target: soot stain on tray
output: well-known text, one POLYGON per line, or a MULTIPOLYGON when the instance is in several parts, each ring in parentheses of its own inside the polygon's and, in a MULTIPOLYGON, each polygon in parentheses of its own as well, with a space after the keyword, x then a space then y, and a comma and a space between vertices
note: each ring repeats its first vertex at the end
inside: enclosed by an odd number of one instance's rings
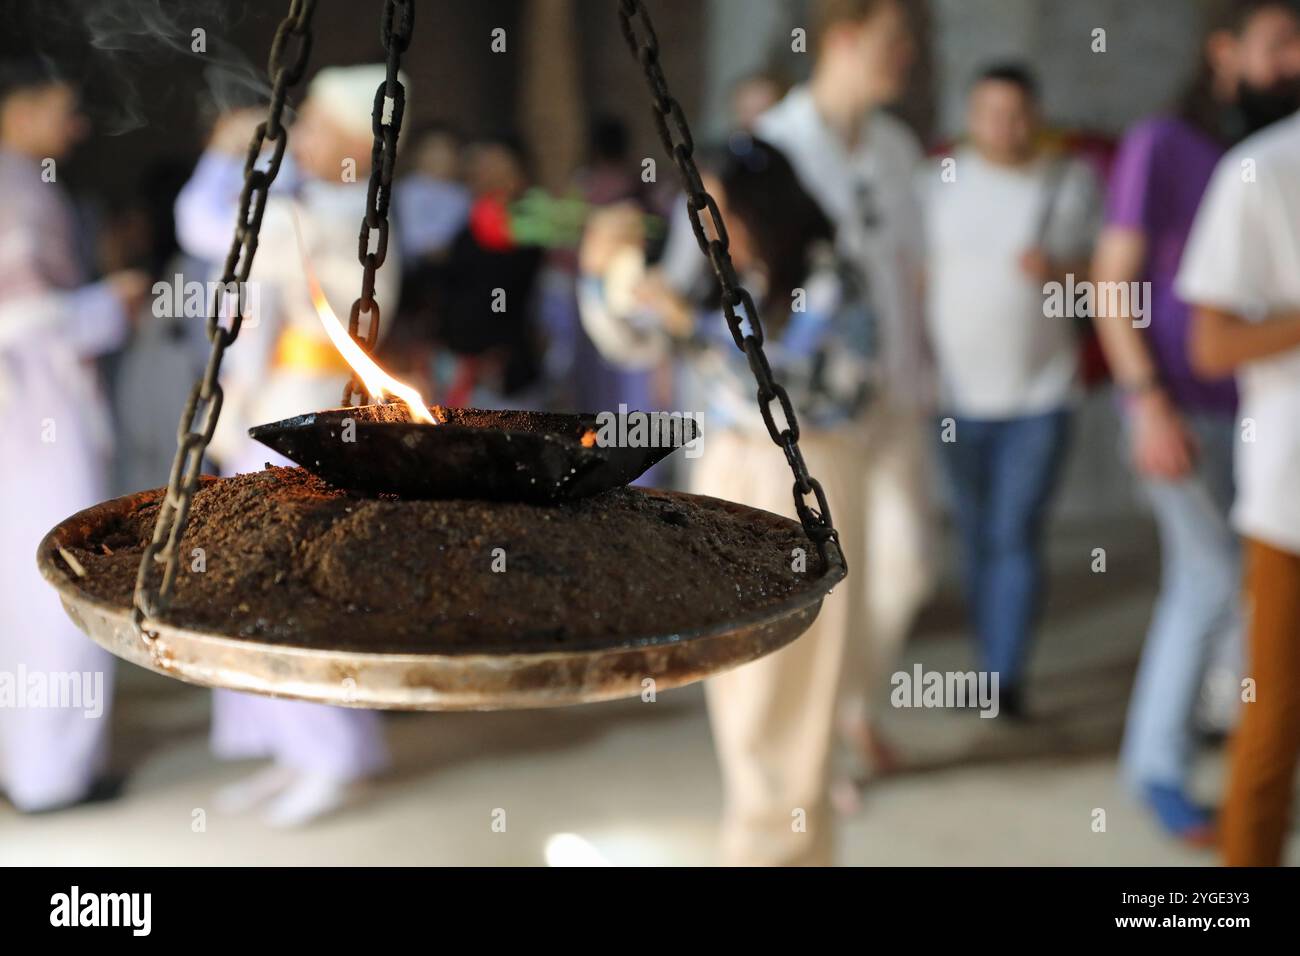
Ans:
MULTIPOLYGON (((335 488, 300 468, 269 467, 264 471, 208 483, 196 494, 180 552, 181 565, 168 620, 183 626, 284 645, 376 652, 454 653, 582 650, 625 637, 634 639, 706 627, 777 604, 813 584, 819 572, 815 555, 795 523, 759 522, 704 501, 683 501, 625 487, 582 500, 545 506, 503 502, 418 500, 358 496, 335 488), (794 548, 810 551, 807 573, 792 571, 794 548), (197 570, 195 549, 201 549, 203 571, 197 570)), ((129 606, 140 555, 150 539, 158 505, 143 505, 72 552, 89 573, 76 583, 101 600, 129 606)))

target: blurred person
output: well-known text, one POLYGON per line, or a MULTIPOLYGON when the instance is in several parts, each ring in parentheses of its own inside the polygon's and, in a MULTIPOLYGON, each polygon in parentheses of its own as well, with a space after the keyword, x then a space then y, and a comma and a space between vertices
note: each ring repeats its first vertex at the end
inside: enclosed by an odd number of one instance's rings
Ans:
POLYGON ((1235 372, 1240 390, 1240 433, 1235 443, 1236 493, 1231 520, 1245 540, 1246 661, 1242 715, 1232 743, 1227 794, 1221 821, 1222 856, 1228 865, 1280 865, 1288 833, 1297 764, 1300 760, 1300 113, 1238 144, 1217 166, 1194 224, 1176 280, 1176 293, 1194 309, 1189 344, 1192 369, 1209 379, 1235 372))
POLYGON ((144 272, 120 271, 90 285, 80 256, 75 216, 59 179, 60 166, 87 131, 75 88, 37 60, 0 62, 0 562, 0 604, 7 624, 0 638, 0 670, 15 682, 22 671, 50 682, 73 674, 103 687, 96 711, 64 705, 0 707, 0 786, 21 812, 51 811, 114 796, 119 785, 106 776, 114 659, 77 629, 64 612, 57 594, 42 581, 33 559, 38 542, 55 523, 105 498, 110 435, 107 408, 93 360, 119 346, 126 335, 128 318, 143 301, 149 282, 144 272))
MULTIPOLYGON (((659 259, 658 268, 681 293, 698 292, 705 269, 687 211, 686 201, 677 181, 673 180, 670 188, 666 181, 652 201, 652 207, 669 221, 668 233, 659 259)), ((742 75, 730 89, 728 127, 730 131, 752 134, 759 117, 778 103, 790 91, 790 81, 777 69, 765 69, 742 75)))
MULTIPOLYGON (((854 610, 857 632, 848 644, 837 725, 860 759, 879 771, 890 771, 899 760, 881 733, 875 716, 901 644, 932 585, 930 473, 927 419, 934 401, 933 369, 926 344, 921 298, 923 242, 914 180, 922 155, 916 135, 883 108, 902 96, 915 52, 906 5, 900 0, 817 0, 812 9, 814 60, 810 81, 795 88, 756 122, 756 133, 787 155, 802 183, 834 223, 840 252, 862 271, 873 311, 881 317, 879 334, 883 371, 882 394, 860 426, 872 450, 857 487, 866 525, 864 585, 854 610)), ((760 714, 800 690, 793 679, 752 688, 759 697, 749 702, 737 682, 737 706, 760 714)), ((854 804, 851 789, 840 787, 844 810, 854 804)))
MULTIPOLYGON (((872 450, 853 489, 831 501, 838 527, 841 508, 860 516, 865 542, 860 592, 848 598, 831 596, 828 605, 849 600, 855 633, 843 643, 806 637, 798 642, 806 665, 784 671, 755 664, 729 675, 710 695, 712 715, 733 711, 725 726, 715 723, 719 753, 729 785, 724 813, 724 847, 731 862, 824 864, 831 860, 831 830, 822 762, 837 728, 858 759, 880 773, 894 769, 900 760, 881 732, 875 714, 899 648, 932 584, 930 476, 925 422, 934 400, 933 371, 924 336, 921 215, 913 179, 923 156, 916 136, 884 107, 901 97, 915 52, 906 5, 900 0, 819 0, 813 7, 814 64, 809 82, 796 87, 756 121, 756 134, 787 156, 802 185, 835 225, 837 250, 862 276, 871 313, 879 316, 880 396, 857 425, 872 450), (809 834, 790 839, 788 792, 808 792, 809 834), (778 737, 764 737, 759 730, 790 719, 795 729, 778 737), (838 704, 824 711, 821 698, 838 695, 838 704)), ((668 247, 650 279, 681 295, 700 296, 708 267, 679 208, 670 226, 668 247)), ((846 778, 835 785, 835 805, 845 813, 857 807, 858 787, 846 778)), ((678 401, 706 402, 708 391, 678 401)))
MULTIPOLYGON (((578 267, 576 251, 562 250, 551 256, 552 269, 546 277, 551 293, 545 300, 548 340, 547 360, 553 374, 563 375, 568 382, 570 407, 588 410, 613 410, 623 403, 632 409, 653 410, 668 406, 670 390, 668 362, 636 370, 608 360, 583 329, 578 315, 575 286, 578 267)), ((641 178, 641 162, 632 155, 627 125, 614 116, 595 116, 590 124, 589 162, 574 176, 574 189, 589 210, 625 202, 646 209, 651 199, 641 178)), ((660 464, 650 469, 634 483, 651 486, 659 485, 669 465, 660 464)))
MULTIPOLYGON (((1231 377, 1208 377, 1192 366, 1187 350, 1192 311, 1174 288, 1175 274, 1197 210, 1214 169, 1227 148, 1242 135, 1265 126, 1297 108, 1294 75, 1287 61, 1300 33, 1294 5, 1280 0, 1233 0, 1220 6, 1206 36, 1202 70, 1177 113, 1138 122, 1124 137, 1112 173, 1105 226, 1096 254, 1092 278, 1099 283, 1149 283, 1148 314, 1140 320, 1127 312, 1095 321, 1122 398, 1129 454, 1153 508, 1161 539, 1162 582, 1130 705, 1121 759, 1124 776, 1168 833, 1198 845, 1213 838, 1212 812, 1191 799, 1188 788, 1195 750, 1194 718, 1198 696, 1211 661, 1237 656, 1239 547, 1228 516, 1233 496, 1232 458, 1237 424, 1237 392, 1231 377)), ((1236 702, 1239 665, 1232 665, 1224 684, 1236 702)))
MULTIPOLYGON (((859 266, 835 252, 833 226, 779 151, 760 140, 737 135, 703 181, 726 221, 733 264, 753 293, 764 324, 767 360, 795 406, 801 430, 800 446, 811 473, 823 484, 832 506, 850 571, 805 635, 778 652, 707 681, 706 691, 725 787, 724 852, 732 863, 824 863, 830 859, 831 824, 826 795, 833 719, 842 653, 864 600, 866 526, 859 483, 870 461, 869 433, 860 424, 876 393, 876 328, 859 266), (808 833, 792 832, 791 813, 797 807, 808 811, 808 833)), ((705 402, 702 455, 689 474, 690 490, 795 517, 789 473, 763 422, 746 356, 737 349, 718 305, 702 310, 658 280, 642 282, 633 308, 612 300, 602 279, 621 249, 643 245, 643 219, 636 208, 616 207, 594 216, 582 249, 581 305, 586 329, 606 357, 634 368, 652 367, 676 354, 705 402)))
POLYGON ((411 157, 405 173, 394 182, 392 215, 402 250, 400 312, 377 357, 390 372, 422 391, 432 390, 431 373, 436 346, 433 340, 433 317, 443 308, 448 277, 447 257, 452 243, 468 221, 471 197, 464 179, 463 142, 458 132, 446 124, 435 123, 419 128, 405 138, 405 152, 411 157))
POLYGON ((404 265, 409 268, 428 260, 441 260, 467 220, 471 201, 469 190, 462 181, 462 146, 460 138, 454 130, 444 124, 430 124, 416 131, 409 137, 411 161, 408 172, 394 184, 395 219, 402 245, 404 265))
POLYGON ((1086 165, 1045 153, 1040 147, 1041 120, 1036 82, 1024 67, 1010 62, 986 68, 971 86, 967 107, 968 140, 925 179, 925 226, 928 242, 928 326, 940 374, 941 443, 954 493, 955 515, 961 541, 967 603, 980 669, 998 675, 999 710, 1013 718, 1025 715, 1023 692, 1032 634, 1045 589, 1043 529, 1067 449, 1072 410, 1078 398, 1079 348, 1072 317, 1045 315, 1045 285, 1084 271, 1096 232, 1099 190, 1086 165))
MULTIPOLYGON (((371 114, 375 92, 387 72, 382 65, 323 68, 312 81, 288 139, 293 163, 283 187, 269 196, 250 280, 256 287, 257 306, 223 363, 224 406, 210 449, 227 474, 260 470, 264 463, 291 464, 247 436, 249 426, 339 405, 351 370, 330 341, 310 298, 305 271, 309 262, 335 314, 344 324, 361 286, 362 267, 357 258, 357 230, 365 211, 372 143, 371 114), (301 224, 301 248, 294 218, 301 224)), ((232 813, 261 807, 264 821, 274 826, 300 826, 339 808, 358 796, 359 783, 380 773, 389 763, 380 713, 220 690, 214 692, 212 746, 217 755, 230 759, 271 758, 272 766, 218 793, 218 806, 232 813)), ((262 116, 247 112, 227 116, 176 202, 178 240, 189 253, 214 262, 224 261, 235 219, 248 139, 262 116)), ((389 323, 397 313, 401 255, 399 238, 389 239, 387 264, 377 272, 375 297, 389 323)))
POLYGON ((519 241, 513 229, 511 208, 526 192, 531 182, 528 159, 520 142, 511 133, 480 139, 468 148, 466 160, 468 186, 473 197, 468 222, 451 244, 447 261, 447 280, 443 309, 437 317, 436 339, 447 349, 439 382, 446 383, 443 401, 451 406, 520 407, 541 402, 542 350, 537 320, 538 281, 545 257, 543 247, 519 241))

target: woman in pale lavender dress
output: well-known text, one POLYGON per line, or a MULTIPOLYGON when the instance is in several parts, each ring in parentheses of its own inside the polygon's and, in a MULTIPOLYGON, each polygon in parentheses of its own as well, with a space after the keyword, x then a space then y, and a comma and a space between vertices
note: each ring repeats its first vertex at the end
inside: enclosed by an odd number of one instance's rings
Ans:
POLYGON ((13 700, 0 708, 0 788, 21 812, 46 812, 112 796, 119 788, 106 776, 114 659, 79 631, 67 617, 56 593, 42 581, 35 562, 36 546, 52 525, 105 497, 109 422, 93 359, 118 347, 126 337, 129 310, 143 302, 149 284, 146 274, 121 272, 87 285, 72 208, 62 186, 60 165, 85 130, 74 90, 35 61, 0 62, 0 615, 0 677, 22 692, 35 680, 49 686, 72 679, 89 693, 73 706, 24 706, 13 700))
MULTIPOLYGON (((289 462, 246 437, 249 426, 338 405, 350 370, 330 342, 309 297, 303 256, 311 265, 336 315, 345 315, 361 287, 362 269, 356 254, 356 236, 365 208, 371 149, 370 115, 374 92, 386 73, 381 65, 323 69, 313 81, 288 139, 294 169, 283 168, 266 207, 257 255, 250 278, 254 285, 249 301, 256 309, 223 363, 224 406, 211 449, 227 474, 261 470, 263 465, 289 462), (340 181, 344 160, 355 160, 355 182, 340 181), (299 246, 295 217, 301 228, 303 247, 299 246)), ((218 756, 232 759, 271 758, 273 764, 248 780, 223 789, 216 800, 219 810, 238 812, 263 807, 263 819, 275 826, 298 826, 342 807, 357 795, 359 783, 381 772, 389 761, 379 712, 219 691, 214 694, 212 745, 218 756)), ((242 176, 243 154, 257 114, 228 115, 177 201, 177 233, 188 253, 222 262, 230 239, 242 176)), ((401 255, 394 235, 390 240, 387 266, 376 273, 376 297, 387 316, 397 315, 401 255)))

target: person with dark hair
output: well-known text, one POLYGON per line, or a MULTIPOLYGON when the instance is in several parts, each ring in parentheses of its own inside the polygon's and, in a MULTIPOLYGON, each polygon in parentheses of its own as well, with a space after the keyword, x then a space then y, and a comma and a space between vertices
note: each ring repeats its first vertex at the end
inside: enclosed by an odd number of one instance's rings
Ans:
MULTIPOLYGON (((1161 538, 1162 581, 1129 710, 1121 760, 1124 777, 1169 834, 1200 845, 1213 838, 1212 815, 1187 794, 1195 748, 1194 716, 1207 665, 1237 642, 1239 556, 1228 512, 1233 495, 1232 452, 1237 443, 1236 390, 1231 378, 1210 376, 1192 366, 1188 357, 1190 308, 1174 287, 1174 277, 1197 210, 1217 162, 1234 140, 1299 106, 1295 59, 1300 30, 1295 4, 1283 0, 1234 0, 1220 4, 1205 40, 1203 69, 1178 113, 1139 121, 1123 138, 1111 180, 1105 223, 1092 275, 1097 282, 1150 284, 1149 315, 1139 318, 1125 313, 1098 318, 1096 324, 1121 395, 1130 456, 1153 508, 1161 538)), ((1222 683, 1236 691, 1236 666, 1222 683)))
POLYGON ((1088 167, 1047 153, 1039 146, 1040 116, 1035 80, 1020 64, 998 64, 981 72, 970 90, 967 115, 968 142, 934 165, 924 182, 928 260, 928 325, 940 372, 940 444, 948 464, 961 543, 968 609, 981 669, 997 675, 1000 712, 1012 718, 1023 716, 1028 651, 1045 584, 1042 533, 1065 455, 1072 407, 1078 395, 1078 348, 1071 314, 1045 314, 1046 284, 1084 270, 1096 231, 1099 189, 1088 167))
POLYGON ((1178 103, 1174 115, 1210 138, 1227 147, 1291 115, 1297 104, 1297 82, 1286 64, 1293 55, 1295 23, 1300 16, 1300 0, 1211 0, 1206 18, 1203 54, 1197 73, 1178 103))
POLYGON ((593 164, 618 163, 626 159, 629 151, 629 135, 626 125, 618 118, 605 114, 600 114, 592 118, 589 127, 589 145, 590 159, 593 164))
POLYGON ((983 69, 978 75, 972 86, 972 92, 988 83, 998 83, 1005 84, 1018 90, 1026 101, 1037 106, 1040 101, 1040 93, 1038 81, 1028 67, 1021 63, 1008 61, 993 64, 983 69))
POLYGON ((114 659, 77 630, 38 574, 33 557, 40 539, 53 524, 105 497, 110 434, 108 408, 92 361, 124 343, 129 318, 148 292, 148 276, 125 270, 88 285, 74 213, 63 189, 61 164, 86 132, 76 90, 37 60, 0 62, 0 606, 5 618, 0 637, 0 671, 22 687, 42 681, 53 696, 59 687, 75 686, 82 691, 80 704, 48 697, 45 703, 0 707, 0 786, 20 812, 51 811, 110 796, 118 789, 106 775, 114 659))
POLYGON ((434 339, 446 349, 444 366, 437 376, 447 404, 492 407, 506 403, 514 407, 536 403, 542 370, 542 345, 537 321, 538 283, 545 257, 542 246, 520 242, 513 224, 511 208, 530 187, 530 161, 524 146, 513 134, 505 133, 479 138, 467 148, 466 171, 472 201, 466 226, 459 232, 448 250, 443 288, 435 318, 434 339))
MULTIPOLYGON (((832 222, 804 187, 784 154, 764 141, 737 134, 703 177, 726 222, 733 263, 755 296, 765 331, 765 350, 776 378, 787 389, 800 422, 803 456, 829 495, 850 574, 801 640, 776 653, 709 681, 706 692, 726 789, 725 856, 732 863, 826 862, 830 856, 830 826, 826 779, 843 649, 860 622, 858 606, 864 595, 866 528, 860 484, 869 466, 868 435, 862 424, 882 386, 877 322, 867 299, 859 266, 836 252, 832 222), (791 831, 790 812, 796 807, 808 810, 810 832, 791 831)), ((718 305, 701 309, 656 278, 643 282, 630 302, 618 302, 601 278, 612 273, 623 249, 644 247, 643 219, 635 208, 613 207, 592 217, 581 251, 580 301, 585 329, 606 357, 629 367, 650 368, 673 355, 683 359, 688 389, 705 401, 701 453, 688 474, 690 489, 794 517, 790 480, 763 422, 746 356, 737 349, 718 305)))

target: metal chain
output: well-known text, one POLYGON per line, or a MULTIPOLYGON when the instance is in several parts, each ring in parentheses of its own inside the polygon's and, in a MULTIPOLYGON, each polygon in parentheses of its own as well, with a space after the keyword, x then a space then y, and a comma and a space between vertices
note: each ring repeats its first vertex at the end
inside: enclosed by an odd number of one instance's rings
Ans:
POLYGON ((729 255, 729 238, 717 203, 704 187, 693 156, 694 142, 680 103, 670 94, 661 65, 657 37, 642 0, 620 0, 619 15, 622 32, 630 50, 642 66, 651 94, 653 116, 661 142, 678 169, 686 193, 688 215, 700 249, 710 262, 722 289, 722 304, 729 330, 738 348, 744 353, 758 386, 757 397, 763 420, 773 441, 782 449, 795 479, 793 490, 796 512, 804 529, 825 563, 846 564, 822 485, 810 475, 799 447, 800 430, 788 392, 775 380, 763 349, 764 335, 760 316, 748 291, 740 283, 729 255), (716 238, 709 238, 699 213, 708 210, 716 238), (771 407, 774 401, 780 405, 785 427, 778 426, 771 407), (815 508, 807 499, 815 498, 815 508))
MULTIPOLYGON (((367 353, 373 352, 380 330, 380 307, 374 296, 376 271, 384 264, 387 253, 389 223, 387 218, 398 137, 405 107, 405 89, 399 78, 400 60, 410 41, 414 18, 414 0, 386 0, 381 22, 381 41, 387 54, 386 77, 376 90, 372 116, 373 145, 366 211, 359 234, 358 258, 364 269, 361 293, 351 306, 348 328, 351 338, 367 353), (362 314, 369 316, 364 336, 359 332, 362 314), (385 121, 386 100, 392 101, 391 111, 385 121), (374 252, 370 249, 372 237, 376 237, 374 252)), ((365 404, 371 396, 355 372, 343 390, 342 405, 365 404)))
POLYGON ((212 438, 222 406, 223 393, 217 378, 225 351, 239 336, 243 318, 244 291, 258 246, 258 239, 269 188, 277 175, 287 146, 288 129, 280 122, 288 90, 302 79, 312 44, 310 22, 317 0, 293 0, 273 39, 267 68, 273 84, 266 119, 256 128, 248 148, 234 236, 205 326, 211 347, 205 371, 188 396, 178 427, 178 443, 165 496, 161 502, 150 545, 145 550, 137 572, 132 620, 137 634, 156 658, 159 653, 155 636, 145 628, 145 620, 157 619, 169 602, 178 567, 178 544, 186 528, 193 497, 199 485, 204 454, 212 438), (226 289, 239 289, 228 327, 222 325, 226 289), (265 169, 256 165, 268 141, 273 145, 265 169), (161 580, 156 570, 161 565, 161 580), (196 419, 203 427, 195 428, 196 419))

